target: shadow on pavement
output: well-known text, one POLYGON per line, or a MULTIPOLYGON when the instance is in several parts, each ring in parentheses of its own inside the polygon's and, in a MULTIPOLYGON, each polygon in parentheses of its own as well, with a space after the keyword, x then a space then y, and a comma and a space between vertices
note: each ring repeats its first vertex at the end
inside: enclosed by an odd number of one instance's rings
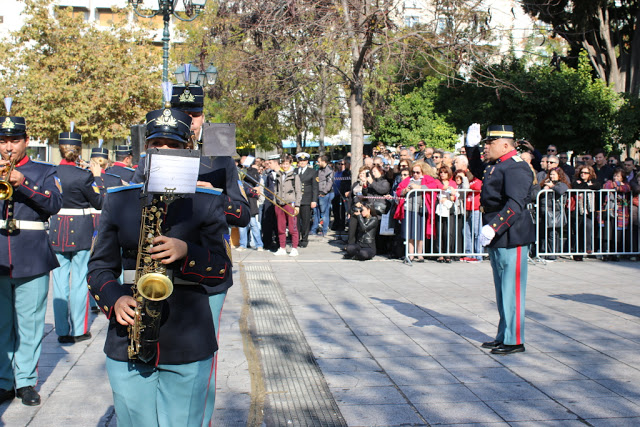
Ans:
POLYGON ((617 299, 606 296, 587 293, 583 293, 581 294, 565 294, 549 295, 552 297, 560 299, 569 300, 599 306, 633 316, 640 317, 640 308, 639 306, 621 302, 617 299))

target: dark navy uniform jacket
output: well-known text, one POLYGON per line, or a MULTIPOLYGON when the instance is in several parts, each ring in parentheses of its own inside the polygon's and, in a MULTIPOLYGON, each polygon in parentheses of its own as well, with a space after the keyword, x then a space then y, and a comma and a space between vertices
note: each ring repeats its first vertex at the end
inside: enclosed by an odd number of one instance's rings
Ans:
POLYGON ((106 169, 106 172, 110 174, 115 175, 121 178, 124 182, 128 183, 132 182, 135 173, 135 169, 126 166, 120 162, 115 162, 112 166, 106 169))
MULTIPOLYGON (((22 184, 14 189, 12 201, 4 200, 0 202, 1 219, 5 220, 7 216, 7 204, 13 203, 13 218, 17 220, 31 221, 45 223, 50 216, 58 212, 62 205, 61 187, 56 177, 56 166, 32 161, 26 156, 16 165, 15 170, 20 171, 25 177, 22 184)), ((5 229, 0 229, 0 275, 8 275, 13 278, 22 278, 44 274, 59 266, 45 230, 16 230, 9 235, 5 229)))
POLYGON ((108 188, 117 187, 124 185, 123 181, 119 176, 108 173, 104 170, 99 177, 94 177, 94 181, 100 190, 102 194, 106 194, 106 191, 108 188))
POLYGON ((51 218, 49 234, 51 244, 56 252, 70 252, 90 249, 94 231, 96 210, 102 209, 103 196, 95 182, 93 175, 90 171, 82 169, 73 164, 63 160, 57 169, 57 175, 60 180, 63 192, 63 201, 61 210, 51 218))
POLYGON ((310 167, 308 165, 306 169, 302 174, 299 167, 296 172, 300 178, 302 195, 301 205, 309 205, 313 202, 318 202, 318 178, 317 171, 310 167))
MULTIPOLYGON (((208 296, 211 290, 225 281, 231 275, 230 246, 226 238, 227 226, 223 218, 223 199, 218 191, 206 189, 198 189, 197 193, 176 199, 168 208, 168 212, 163 222, 163 235, 180 239, 188 243, 187 258, 166 266, 174 272, 174 293, 163 302, 163 317, 161 322, 158 358, 155 363, 178 364, 189 363, 211 357, 217 348, 208 296), (175 283, 177 278, 193 282, 189 285, 175 283)), ((90 259, 87 279, 90 290, 99 306, 110 320, 105 349, 107 356, 115 360, 127 361, 128 328, 117 323, 113 309, 116 302, 122 295, 132 295, 131 283, 122 285, 117 281, 122 269, 135 271, 139 237, 142 203, 141 184, 109 189, 103 208, 96 243, 90 259)))
MULTIPOLYGON (((250 209, 248 200, 244 191, 242 182, 239 178, 236 165, 233 159, 227 156, 222 156, 218 157, 201 157, 198 180, 211 183, 213 187, 221 189, 226 196, 225 215, 227 222, 229 226, 246 227, 250 221, 250 209)), ((136 170, 132 183, 142 183, 144 180, 145 164, 142 160, 136 170)))
POLYGON ((467 148, 467 152, 472 151, 470 161, 472 165, 471 171, 476 176, 482 176, 483 180, 480 200, 483 213, 483 224, 492 226, 496 234, 489 247, 496 248, 509 248, 529 244, 535 241, 535 224, 526 204, 531 202, 530 196, 533 183, 533 175, 529 165, 518 156, 516 149, 506 154, 496 161, 485 165, 483 173, 479 172, 482 167, 478 147, 467 148))

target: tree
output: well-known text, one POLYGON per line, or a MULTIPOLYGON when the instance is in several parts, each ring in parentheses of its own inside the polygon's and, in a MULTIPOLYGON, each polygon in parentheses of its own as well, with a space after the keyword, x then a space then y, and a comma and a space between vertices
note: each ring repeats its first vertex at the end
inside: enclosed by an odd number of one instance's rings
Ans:
POLYGON ((77 129, 87 140, 123 138, 128 137, 130 125, 143 121, 146 112, 161 105, 160 70, 155 68, 158 57, 151 45, 149 33, 143 30, 130 29, 126 21, 114 24, 110 28, 100 29, 78 17, 74 17, 71 9, 51 8, 51 0, 25 0, 25 25, 0 46, 0 59, 3 65, 0 76, 5 96, 12 96, 15 102, 12 112, 27 117, 30 134, 37 138, 57 141, 59 132, 69 130, 69 121, 74 121, 77 129))
POLYGON ((577 57, 581 49, 585 49, 588 53, 592 66, 599 77, 606 82, 613 85, 617 92, 627 92, 636 96, 640 95, 640 7, 637 0, 591 0, 587 1, 569 0, 520 0, 524 10, 533 17, 550 25, 554 32, 566 40, 572 48, 570 56, 577 57))
POLYGON ((458 85, 454 87, 441 86, 436 109, 461 131, 465 131, 470 124, 476 122, 484 125, 495 124, 513 124, 517 137, 527 139, 540 149, 552 143, 561 151, 573 150, 583 152, 605 147, 612 149, 615 142, 613 132, 616 126, 617 110, 621 103, 620 96, 601 80, 593 77, 588 57, 583 52, 576 70, 564 64, 558 69, 550 65, 536 66, 526 69, 520 60, 512 59, 489 69, 498 77, 511 83, 518 90, 506 87, 499 89, 469 85, 458 85))

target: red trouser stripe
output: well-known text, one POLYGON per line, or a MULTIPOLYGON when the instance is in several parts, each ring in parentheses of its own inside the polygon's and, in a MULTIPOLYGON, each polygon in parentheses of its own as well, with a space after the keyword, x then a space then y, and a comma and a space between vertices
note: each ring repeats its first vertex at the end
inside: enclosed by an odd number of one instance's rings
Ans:
POLYGON ((91 295, 88 291, 87 294, 84 321, 83 330, 83 334, 85 334, 88 332, 89 310, 90 312, 90 301, 91 295))
POLYGON ((516 326, 516 344, 518 345, 522 343, 521 340, 521 292, 521 257, 522 247, 518 246, 517 249, 516 270, 515 285, 515 291, 516 313, 515 312, 516 320, 515 318, 516 326))

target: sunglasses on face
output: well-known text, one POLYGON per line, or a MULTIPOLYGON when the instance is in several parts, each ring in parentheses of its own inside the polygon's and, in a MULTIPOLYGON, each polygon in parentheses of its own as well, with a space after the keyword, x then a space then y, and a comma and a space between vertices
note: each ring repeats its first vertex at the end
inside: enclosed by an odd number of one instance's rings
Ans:
POLYGON ((581 171, 580 174, 590 174, 590 172, 588 171, 581 171))
POLYGON ((422 172, 420 171, 412 171, 412 174, 415 174, 413 175, 418 174, 422 174, 422 172))

